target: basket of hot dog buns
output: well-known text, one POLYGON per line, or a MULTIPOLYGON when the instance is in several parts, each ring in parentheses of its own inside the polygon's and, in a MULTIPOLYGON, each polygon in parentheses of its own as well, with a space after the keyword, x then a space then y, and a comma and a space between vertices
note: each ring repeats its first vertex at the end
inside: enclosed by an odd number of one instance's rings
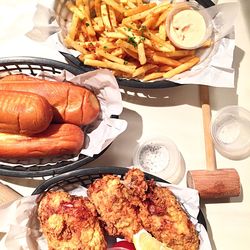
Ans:
POLYGON ((0 213, 4 219, 8 213, 10 220, 4 220, 0 226, 0 230, 7 233, 0 243, 1 249, 12 249, 11 247, 26 249, 85 249, 116 250, 115 246, 122 246, 130 250, 147 250, 152 249, 171 250, 206 250, 211 249, 206 229, 206 223, 203 215, 199 207, 199 198, 198 193, 195 189, 184 188, 170 184, 158 177, 143 172, 137 168, 133 167, 126 168, 110 166, 105 168, 101 167, 78 169, 70 172, 57 175, 45 181, 30 195, 8 204, 0 209, 0 213), (8 225, 15 226, 15 230, 8 229, 8 225), (20 217, 24 210, 26 215, 20 217))
POLYGON ((81 166, 93 160, 103 153, 116 137, 126 129, 126 122, 118 118, 122 110, 121 96, 117 82, 111 73, 107 70, 99 70, 83 74, 76 68, 60 62, 41 58, 19 57, 15 58, 0 58, 0 174, 15 176, 43 176, 66 172, 81 166))

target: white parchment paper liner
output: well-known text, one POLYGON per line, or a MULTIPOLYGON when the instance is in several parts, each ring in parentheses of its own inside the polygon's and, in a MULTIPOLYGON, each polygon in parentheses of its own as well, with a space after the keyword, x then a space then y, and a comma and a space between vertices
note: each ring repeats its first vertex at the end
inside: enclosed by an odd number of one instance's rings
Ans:
POLYGON ((63 160, 77 161, 81 154, 92 157, 93 155, 98 154, 114 141, 114 139, 127 129, 127 122, 124 120, 115 118, 111 118, 111 115, 119 116, 123 110, 121 94, 119 90, 119 87, 115 78, 109 70, 103 69, 99 69, 97 70, 85 73, 75 76, 67 71, 62 71, 61 75, 54 75, 47 72, 42 72, 38 73, 38 77, 52 80, 65 81, 69 81, 77 85, 84 86, 92 90, 96 95, 100 103, 101 111, 99 118, 90 125, 84 128, 85 134, 85 147, 83 148, 78 156, 71 157, 67 156, 57 157, 42 159, 31 159, 26 161, 16 160, 7 160, 2 162, 2 164, 9 165, 13 165, 20 164, 26 167, 36 164, 42 165, 47 164, 55 164, 63 160))
MULTIPOLYGON (((0 232, 5 232, 6 234, 0 242, 0 250, 11 250, 13 249, 18 250, 48 250, 46 241, 40 231, 39 224, 37 218, 37 205, 36 203, 37 195, 35 196, 25 197, 13 202, 0 206, 0 215, 1 221, 0 228, 0 232)), ((207 232, 202 224, 198 223, 197 218, 199 211, 199 198, 198 193, 196 190, 188 188, 182 188, 175 185, 162 183, 158 183, 159 185, 166 186, 173 192, 189 215, 191 220, 196 226, 196 230, 199 232, 200 246, 199 250, 212 250, 207 232)), ((74 195, 83 196, 87 196, 86 192, 86 188, 80 186, 80 187, 73 189, 70 193, 74 195)))
MULTIPOLYGON (((170 79, 175 82, 182 84, 201 84, 219 87, 234 87, 234 70, 232 67, 233 57, 233 53, 235 45, 235 41, 233 32, 234 28, 233 26, 238 7, 238 3, 229 3, 225 4, 221 4, 205 9, 213 19, 214 31, 214 44, 210 47, 206 49, 199 49, 198 54, 201 58, 200 63, 192 68, 191 70, 181 73, 170 79), (227 36, 230 32, 231 36, 227 36)), ((76 56, 79 55, 79 52, 63 47, 58 36, 51 36, 52 33, 56 32, 55 25, 56 27, 56 21, 54 21, 53 25, 46 25, 47 19, 54 20, 56 15, 51 7, 44 6, 39 4, 35 15, 34 16, 33 21, 34 25, 32 30, 27 33, 27 34, 31 39, 39 41, 39 40, 44 41, 46 37, 45 33, 49 37, 48 41, 54 40, 58 49, 72 54, 76 56)), ((58 27, 58 35, 61 32, 65 33, 65 27, 58 27)), ((61 19, 70 18, 66 15, 61 19)), ((58 1, 63 3, 63 0, 58 1)))

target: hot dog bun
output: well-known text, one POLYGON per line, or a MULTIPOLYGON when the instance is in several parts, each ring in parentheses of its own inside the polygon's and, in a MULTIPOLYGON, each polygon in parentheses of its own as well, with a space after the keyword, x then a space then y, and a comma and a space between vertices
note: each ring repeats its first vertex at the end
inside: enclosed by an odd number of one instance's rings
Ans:
POLYGON ((41 133, 33 136, 27 136, 18 134, 14 134, 0 133, 0 158, 15 159, 23 159, 38 158, 42 158, 50 156, 58 156, 75 154, 79 153, 84 143, 84 134, 82 130, 77 126, 72 124, 51 124, 48 129, 41 133))
POLYGON ((100 111, 100 107, 99 102, 94 93, 89 90, 89 89, 72 84, 68 82, 59 82, 44 80, 36 80, 35 77, 32 81, 29 79, 17 80, 13 80, 13 78, 10 80, 3 78, 0 82, 0 90, 12 90, 29 92, 37 94, 42 96, 46 98, 50 104, 54 107, 54 117, 53 121, 57 123, 71 123, 79 126, 91 124, 98 116, 100 111))
POLYGON ((36 94, 26 92, 8 91, 4 91, 0 90, 0 132, 13 133, 31 135, 39 133, 47 129, 53 117, 53 112, 51 106, 45 98, 36 94))
POLYGON ((13 81, 20 80, 34 80, 34 77, 24 74, 9 74, 11 75, 7 75, 1 78, 0 77, 0 81, 10 81, 15 80, 13 81))

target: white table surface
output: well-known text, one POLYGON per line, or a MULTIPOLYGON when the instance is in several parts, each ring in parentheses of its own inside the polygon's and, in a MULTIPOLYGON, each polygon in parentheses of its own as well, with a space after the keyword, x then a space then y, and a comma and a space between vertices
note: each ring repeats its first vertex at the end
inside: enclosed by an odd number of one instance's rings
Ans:
MULTIPOLYGON (((128 129, 121 135, 115 141, 101 157, 87 166, 130 166, 132 163, 132 156, 137 145, 140 141, 149 136, 162 135, 169 137, 175 142, 183 157, 185 165, 185 170, 205 169, 205 156, 202 121, 202 115, 199 102, 198 86, 193 85, 161 90, 147 90, 136 93, 132 90, 123 95, 124 110, 121 117, 128 121, 128 129)), ((218 168, 235 168, 238 172, 240 176, 242 188, 242 193, 240 197, 227 200, 221 200, 209 202, 201 202, 201 208, 207 220, 208 231, 213 249, 224 250, 246 250, 250 249, 250 191, 249 183, 250 173, 250 158, 238 161, 232 161, 216 153, 218 168)), ((249 78, 250 62, 250 2, 246 0, 238 0, 240 7, 235 26, 236 42, 236 46, 234 54, 234 66, 236 70, 235 83, 236 87, 232 89, 214 88, 210 88, 210 94, 212 114, 215 115, 217 110, 227 105, 237 104, 250 110, 250 82, 249 78)), ((42 182, 40 178, 32 179, 22 179, 18 178, 1 176, 1 181, 18 191, 21 195, 26 196, 30 195, 38 184, 42 182)), ((24 43, 19 45, 17 49, 5 52, 4 56, 21 55, 21 46, 29 46, 24 43)), ((179 183, 180 186, 186 187, 186 179, 184 175, 183 178, 179 183)), ((10 0, 14 6, 19 5, 21 1, 10 0)), ((27 5, 31 4, 32 0, 21 0, 27 5)), ((0 12, 5 0, 0 0, 0 12)), ((222 0, 217 3, 231 2, 230 1, 222 0)), ((4 40, 0 40, 0 47, 4 40)))

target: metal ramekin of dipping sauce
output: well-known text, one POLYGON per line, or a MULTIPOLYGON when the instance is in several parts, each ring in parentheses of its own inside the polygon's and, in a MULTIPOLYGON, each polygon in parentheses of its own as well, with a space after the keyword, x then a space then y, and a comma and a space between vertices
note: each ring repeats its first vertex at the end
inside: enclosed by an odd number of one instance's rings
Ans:
POLYGON ((183 49, 195 49, 200 47, 212 36, 213 26, 212 19, 208 13, 207 13, 206 9, 199 5, 192 3, 187 2, 183 3, 177 3, 172 6, 174 6, 170 12, 166 20, 166 29, 169 40, 177 47, 183 49))

